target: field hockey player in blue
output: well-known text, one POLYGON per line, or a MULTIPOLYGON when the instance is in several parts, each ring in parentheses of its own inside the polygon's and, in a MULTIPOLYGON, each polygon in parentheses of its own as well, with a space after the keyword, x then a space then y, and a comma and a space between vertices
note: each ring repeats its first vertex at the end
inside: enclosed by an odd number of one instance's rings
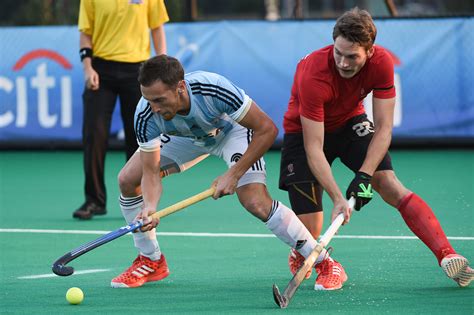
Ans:
POLYGON ((111 287, 127 288, 138 287, 147 282, 161 280, 169 275, 169 269, 156 237, 155 228, 159 222, 157 218, 149 222, 148 216, 155 212, 163 191, 161 177, 183 171, 210 155, 215 155, 227 163, 228 169, 214 181, 215 188, 214 199, 236 193, 243 207, 259 219, 281 240, 307 257, 316 245, 314 239, 292 210, 270 196, 265 185, 266 176, 265 163, 262 157, 273 143, 277 134, 277 128, 270 118, 240 89, 223 76, 214 73, 199 71, 186 74, 178 59, 161 54, 143 63, 139 72, 139 80, 143 97, 138 104, 135 116, 135 129, 140 148, 119 173, 120 205, 127 223, 142 219, 147 223, 145 232, 133 233, 134 242, 139 253, 132 266, 111 281, 111 287))

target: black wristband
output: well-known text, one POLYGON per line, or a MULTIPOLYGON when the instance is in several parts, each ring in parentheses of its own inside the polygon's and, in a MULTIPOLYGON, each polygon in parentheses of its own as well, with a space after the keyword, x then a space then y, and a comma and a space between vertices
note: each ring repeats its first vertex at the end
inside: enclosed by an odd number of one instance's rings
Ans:
POLYGON ((90 48, 81 48, 79 52, 81 62, 86 58, 92 58, 92 49, 90 48))

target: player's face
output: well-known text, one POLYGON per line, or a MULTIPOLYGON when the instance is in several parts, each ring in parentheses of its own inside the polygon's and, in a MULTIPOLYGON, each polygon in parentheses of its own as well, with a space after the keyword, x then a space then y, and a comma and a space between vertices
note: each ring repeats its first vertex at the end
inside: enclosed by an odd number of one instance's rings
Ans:
POLYGON ((367 51, 365 48, 356 43, 347 40, 341 36, 338 36, 334 43, 334 57, 337 70, 340 75, 344 78, 348 79, 354 77, 362 68, 365 64, 368 58, 372 56, 374 48, 373 47, 367 51))
POLYGON ((179 95, 178 90, 182 89, 181 88, 179 83, 177 87, 173 88, 163 83, 160 79, 148 87, 140 86, 143 97, 150 103, 151 108, 153 112, 158 113, 162 116, 164 120, 168 121, 174 118, 179 109, 179 95))

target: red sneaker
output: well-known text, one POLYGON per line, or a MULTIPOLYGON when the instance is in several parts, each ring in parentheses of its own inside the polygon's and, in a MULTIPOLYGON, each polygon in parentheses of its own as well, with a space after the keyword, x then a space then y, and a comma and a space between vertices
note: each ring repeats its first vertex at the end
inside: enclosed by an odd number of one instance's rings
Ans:
POLYGON ((154 261, 147 257, 140 255, 135 259, 131 267, 115 278, 111 282, 111 287, 116 288, 133 288, 142 286, 144 283, 149 282, 161 280, 165 278, 169 275, 169 270, 164 256, 162 253, 160 260, 154 261))
MULTIPOLYGON (((305 258, 299 252, 292 248, 291 247, 290 252, 288 259, 288 263, 290 271, 293 275, 294 275, 300 267, 304 264, 305 258)), ((307 273, 305 277, 305 279, 309 279, 311 277, 312 271, 312 267, 307 273)))
POLYGON ((461 255, 455 254, 451 254, 444 257, 441 261, 441 266, 447 276, 457 282, 459 286, 463 287, 467 287, 474 278, 474 270, 469 267, 469 263, 467 259, 461 255))
POLYGON ((348 278, 342 265, 329 256, 320 263, 315 266, 315 268, 318 274, 315 284, 314 289, 317 290, 336 290, 342 288, 344 282, 346 282, 348 278))

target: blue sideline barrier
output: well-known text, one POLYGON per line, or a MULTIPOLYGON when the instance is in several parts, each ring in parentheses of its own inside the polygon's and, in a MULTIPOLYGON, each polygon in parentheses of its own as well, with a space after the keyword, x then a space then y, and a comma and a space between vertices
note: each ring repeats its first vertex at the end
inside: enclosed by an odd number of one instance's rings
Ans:
MULTIPOLYGON (((377 43, 390 51, 395 63, 395 78, 398 95, 395 119, 394 140, 414 141, 427 140, 439 141, 474 140, 474 62, 472 56, 474 49, 474 18, 449 18, 445 19, 420 19, 380 20, 376 22, 378 29, 377 43)), ((81 140, 83 74, 78 55, 79 34, 75 26, 58 27, 12 27, 0 28, 0 61, 0 144, 69 143, 79 144, 81 140)), ((288 100, 295 67, 298 61, 309 52, 332 43, 331 33, 335 21, 283 21, 277 22, 255 21, 222 21, 221 22, 171 23, 166 26, 169 53, 181 60, 187 72, 197 70, 205 70, 222 74, 244 89, 272 118, 280 129, 278 140, 282 138, 282 119, 288 100)), ((118 107, 114 114, 111 137, 120 138, 121 123, 118 107)), ((367 101, 366 105, 370 116, 371 102, 367 101)))

